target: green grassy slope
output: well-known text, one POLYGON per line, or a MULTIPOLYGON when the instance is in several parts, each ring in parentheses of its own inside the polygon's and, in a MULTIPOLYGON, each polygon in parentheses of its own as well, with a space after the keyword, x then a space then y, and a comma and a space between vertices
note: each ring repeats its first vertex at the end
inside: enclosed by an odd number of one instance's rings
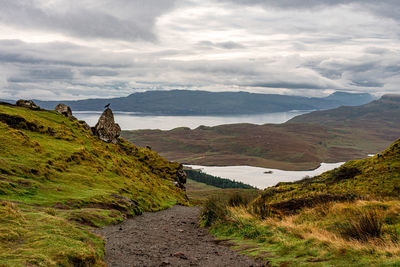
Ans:
POLYGON ((159 210, 178 203, 187 204, 185 193, 173 185, 180 166, 178 163, 170 163, 154 152, 136 147, 121 138, 118 145, 105 143, 96 138, 77 121, 69 119, 53 111, 33 111, 28 109, 0 104, 0 266, 16 266, 37 265, 41 266, 64 265, 75 265, 79 266, 102 265, 104 246, 102 239, 84 229, 122 221, 123 218, 147 211, 159 210))
POLYGON ((383 152, 373 157, 349 162, 336 169, 315 177, 292 183, 282 183, 266 189, 251 203, 239 205, 229 205, 225 202, 210 200, 204 205, 203 222, 211 225, 210 232, 223 239, 230 239, 237 248, 245 253, 267 260, 273 266, 400 266, 400 138, 383 152))
POLYGON ((349 161, 340 167, 331 171, 326 172, 318 176, 292 183, 280 183, 273 187, 267 188, 261 196, 262 201, 270 203, 274 203, 292 199, 314 199, 320 195, 325 196, 337 197, 364 198, 372 198, 376 199, 389 198, 400 198, 400 138, 387 149, 381 153, 367 159, 349 161))

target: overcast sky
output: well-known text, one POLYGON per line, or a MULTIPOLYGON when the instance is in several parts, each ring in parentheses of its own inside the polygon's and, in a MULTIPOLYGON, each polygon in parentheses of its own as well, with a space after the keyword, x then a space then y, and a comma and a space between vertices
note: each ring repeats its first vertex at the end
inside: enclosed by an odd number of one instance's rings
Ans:
POLYGON ((241 91, 318 96, 322 96, 335 91, 368 92, 378 96, 387 93, 400 93, 400 6, 397 0, 196 0, 0 0, 0 98, 7 99, 27 98, 42 99, 81 99, 85 98, 125 96, 131 93, 147 90, 192 89, 215 91, 241 91))

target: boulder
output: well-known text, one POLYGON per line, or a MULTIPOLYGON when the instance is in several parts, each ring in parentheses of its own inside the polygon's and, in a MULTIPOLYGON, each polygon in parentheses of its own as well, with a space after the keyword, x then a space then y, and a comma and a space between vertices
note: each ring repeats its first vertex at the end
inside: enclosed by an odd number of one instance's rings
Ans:
POLYGON ((31 100, 25 100, 21 99, 16 102, 17 107, 18 106, 28 108, 34 110, 40 110, 40 107, 37 105, 31 100))
POLYGON ((92 129, 93 134, 97 136, 102 140, 106 142, 110 142, 115 144, 118 142, 118 138, 120 135, 121 129, 119 125, 115 123, 113 114, 112 109, 108 108, 104 110, 104 111, 99 119, 97 123, 92 129))
POLYGON ((55 108, 54 110, 63 115, 69 118, 74 118, 72 114, 72 111, 70 107, 64 104, 58 104, 55 108))

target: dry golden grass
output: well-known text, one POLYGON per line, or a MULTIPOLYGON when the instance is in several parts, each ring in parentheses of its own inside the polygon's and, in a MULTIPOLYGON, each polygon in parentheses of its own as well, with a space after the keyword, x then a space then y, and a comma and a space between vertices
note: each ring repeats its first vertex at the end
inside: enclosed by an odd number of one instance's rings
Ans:
MULTIPOLYGON (((257 222, 262 226, 267 227, 271 226, 284 228, 289 232, 300 238, 314 240, 321 244, 337 249, 346 249, 350 247, 357 250, 364 251, 372 251, 389 253, 400 257, 400 243, 379 238, 369 238, 365 241, 353 239, 347 239, 337 233, 325 229, 321 226, 325 220, 331 220, 336 217, 340 220, 344 220, 343 216, 358 216, 357 211, 370 207, 383 206, 387 208, 384 212, 382 210, 382 216, 390 214, 400 216, 400 201, 385 202, 377 201, 357 201, 350 203, 328 203, 309 209, 304 210, 301 214, 283 217, 282 219, 270 218, 257 222), (305 220, 300 218, 307 214, 311 218, 319 218, 319 220, 305 220)), ((229 212, 236 214, 231 217, 241 216, 239 217, 249 218, 253 216, 245 209, 239 209, 231 208, 229 212)))

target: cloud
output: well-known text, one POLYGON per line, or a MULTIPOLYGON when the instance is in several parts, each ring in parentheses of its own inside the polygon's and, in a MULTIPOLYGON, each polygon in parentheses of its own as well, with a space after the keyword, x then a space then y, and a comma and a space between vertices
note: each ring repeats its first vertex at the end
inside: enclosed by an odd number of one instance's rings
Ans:
POLYGON ((385 84, 377 81, 366 80, 362 80, 364 81, 353 81, 353 83, 352 84, 357 86, 364 87, 383 87, 384 85, 385 84))
POLYGON ((348 5, 356 5, 361 8, 367 10, 371 11, 381 16, 390 17, 396 19, 400 19, 400 10, 398 7, 398 0, 387 0, 383 1, 371 0, 306 0, 308 1, 300 0, 282 0, 278 1, 272 0, 225 0, 228 2, 241 5, 255 5, 262 6, 267 8, 276 7, 274 8, 293 9, 299 9, 322 8, 329 8, 333 6, 348 5))
POLYGON ((92 38, 97 39, 101 38, 123 40, 135 40, 139 39, 148 40, 155 40, 156 36, 153 32, 154 23, 157 17, 172 8, 174 4, 174 0, 165 0, 161 1, 153 0, 115 0, 111 1, 103 0, 90 1, 86 0, 53 1, 41 0, 0 0, 0 22, 12 26, 25 29, 36 29, 60 33, 81 38, 92 38))
POLYGON ((336 90, 367 92, 379 95, 398 91, 400 63, 398 7, 396 1, 377 2, 372 0, 311 0, 307 1, 293 0, 274 1, 270 0, 206 0, 202 1, 174 0, 117 0, 113 1, 103 0, 53 0, 18 0, 12 1, 0 0, 0 98, 10 98, 75 99, 93 97, 125 96, 135 91, 177 89, 195 89, 215 91, 248 91, 270 93, 306 95, 321 95, 336 90))
POLYGON ((300 83, 280 82, 266 82, 264 83, 256 83, 247 85, 247 86, 258 87, 278 88, 298 89, 329 89, 329 87, 323 86, 319 86, 315 84, 311 83, 300 83))
POLYGON ((197 44, 201 47, 210 47, 226 49, 236 49, 245 48, 245 46, 244 46, 239 43, 231 41, 219 42, 214 43, 210 41, 202 41, 197 44))
POLYGON ((117 76, 119 73, 115 71, 111 70, 101 69, 87 69, 82 71, 82 74, 86 76, 117 76))
POLYGON ((61 80, 68 81, 73 79, 73 74, 70 68, 50 68, 52 69, 46 68, 32 68, 28 69, 27 69, 17 77, 16 78, 10 77, 7 82, 19 83, 28 82, 39 82, 49 80, 53 81, 54 80, 61 80))

